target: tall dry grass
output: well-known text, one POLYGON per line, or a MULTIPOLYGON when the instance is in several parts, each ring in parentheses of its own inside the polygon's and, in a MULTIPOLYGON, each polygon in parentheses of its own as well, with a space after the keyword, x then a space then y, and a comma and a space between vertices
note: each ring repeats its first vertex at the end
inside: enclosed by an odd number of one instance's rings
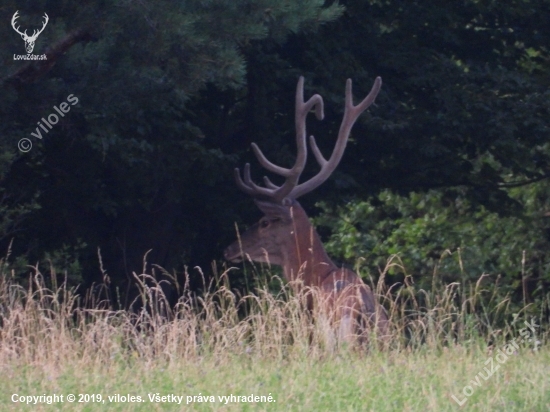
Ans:
MULTIPOLYGON (((134 276, 140 292, 133 306, 135 311, 115 310, 108 301, 89 296, 79 296, 74 289, 67 288, 66 283, 47 285, 38 267, 31 268, 27 288, 17 284, 7 262, 4 258, 0 263, 0 365, 59 365, 77 361, 99 366, 109 362, 141 362, 178 361, 200 362, 203 358, 218 359, 241 355, 284 360, 302 359, 306 357, 323 358, 350 349, 343 342, 339 342, 330 324, 317 314, 305 310, 305 293, 293 294, 291 285, 283 286, 276 295, 265 286, 258 287, 253 292, 242 295, 230 288, 230 270, 226 271, 210 284, 205 286, 201 295, 192 293, 186 284, 176 305, 171 307, 163 291, 162 281, 157 280, 158 269, 134 276)), ((511 312, 509 297, 498 295, 498 285, 484 286, 484 275, 473 285, 452 284, 435 287, 432 291, 419 290, 407 279, 403 285, 388 289, 383 286, 385 273, 391 265, 400 264, 395 256, 373 288, 389 312, 391 336, 384 350, 397 351, 440 350, 449 345, 467 345, 473 342, 495 343, 517 335, 517 330, 523 326, 523 311, 511 312)), ((366 346, 364 353, 381 350, 375 335, 366 346)), ((537 339, 547 341, 547 332, 541 327, 537 339)), ((541 313, 535 321, 540 325, 547 312, 541 313)), ((315 296, 315 291, 305 291, 315 296)))

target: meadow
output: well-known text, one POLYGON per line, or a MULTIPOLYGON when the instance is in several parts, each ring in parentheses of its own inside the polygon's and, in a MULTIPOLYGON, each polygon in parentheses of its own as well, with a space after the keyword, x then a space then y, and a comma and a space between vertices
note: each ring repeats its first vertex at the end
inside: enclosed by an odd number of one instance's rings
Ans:
POLYGON ((408 281, 398 289, 385 290, 380 283, 374 285, 391 317, 391 339, 383 341, 374 336, 360 347, 351 347, 337 339, 329 325, 318 316, 303 310, 304 294, 291 294, 287 286, 275 291, 266 284, 244 295, 230 289, 229 272, 223 273, 199 295, 183 290, 183 296, 174 308, 168 305, 157 278, 159 267, 135 277, 141 290, 133 312, 113 309, 107 301, 77 294, 65 284, 48 284, 38 269, 34 268, 25 287, 15 283, 8 265, 2 260, 0 283, 0 411, 100 410, 119 411, 247 410, 316 411, 546 411, 550 409, 550 359, 547 325, 541 323, 547 314, 531 314, 528 305, 520 311, 512 310, 509 297, 499 295, 494 285, 486 284, 484 275, 471 285, 435 285, 432 291, 418 290, 408 281))

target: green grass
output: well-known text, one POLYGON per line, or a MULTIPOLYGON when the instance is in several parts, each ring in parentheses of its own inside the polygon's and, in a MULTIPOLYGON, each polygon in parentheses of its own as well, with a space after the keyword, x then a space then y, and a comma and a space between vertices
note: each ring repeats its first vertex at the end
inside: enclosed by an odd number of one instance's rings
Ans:
MULTIPOLYGON (((455 395, 459 401, 463 399, 462 389, 482 370, 489 355, 476 346, 466 350, 462 345, 439 352, 433 351, 407 353, 393 351, 368 355, 344 354, 324 359, 310 359, 306 356, 299 360, 285 361, 262 358, 252 354, 219 358, 199 358, 194 361, 176 359, 170 362, 157 361, 144 361, 136 357, 127 360, 90 364, 89 359, 80 361, 71 356, 56 364, 21 365, 14 361, 1 366, 0 409, 17 411, 78 410, 148 411, 153 410, 198 410, 202 411, 219 410, 238 411, 242 410, 381 411, 450 411, 461 409, 450 396, 455 395), (101 394, 106 403, 60 403, 50 406, 43 404, 23 407, 10 401, 13 393, 28 395, 53 394, 101 394), (271 395, 275 401, 271 403, 223 403, 217 397, 232 395, 271 395), (184 396, 182 406, 175 403, 149 402, 148 394, 184 396), (107 397, 115 394, 141 396, 143 403, 109 402, 107 397), (197 402, 187 404, 187 396, 215 396, 215 403, 197 402)), ((493 376, 476 387, 463 408, 469 411, 550 411, 550 351, 545 348, 536 352, 527 348, 508 359, 493 376)))
POLYGON ((76 304, 79 297, 63 286, 49 290, 36 270, 30 286, 22 288, 11 281, 5 265, 0 260, 0 411, 98 410, 129 411, 183 410, 364 411, 550 411, 550 351, 544 313, 527 315, 529 308, 511 311, 508 297, 500 298, 494 289, 484 288, 481 279, 459 295, 459 284, 443 286, 429 292, 407 286, 398 291, 377 290, 390 314, 392 339, 384 344, 374 338, 364 347, 350 347, 336 339, 333 330, 314 313, 313 317, 303 310, 304 297, 287 293, 288 289, 276 297, 264 288, 242 297, 232 292, 223 276, 217 285, 199 298, 187 294, 173 311, 166 308, 163 293, 150 274, 139 277, 143 310, 137 313, 113 310, 104 302, 85 309, 76 304), (14 394, 27 396, 62 395, 64 401, 53 404, 22 405, 11 401, 14 394), (219 396, 272 396, 273 402, 224 401, 219 396), (516 348, 508 344, 509 356, 501 365, 495 357, 506 344, 528 338, 516 348), (155 396, 183 396, 181 404, 149 399, 155 396), (491 369, 490 358, 497 371, 485 380, 479 374, 491 369), (541 325, 532 330, 525 329, 526 318, 541 325), (140 397, 141 402, 122 401, 121 396, 140 397), (77 397, 73 404, 66 399, 69 393, 77 397), (462 408, 453 399, 453 395, 460 401, 466 400, 462 408), (79 402, 79 395, 88 395, 84 402, 79 402))

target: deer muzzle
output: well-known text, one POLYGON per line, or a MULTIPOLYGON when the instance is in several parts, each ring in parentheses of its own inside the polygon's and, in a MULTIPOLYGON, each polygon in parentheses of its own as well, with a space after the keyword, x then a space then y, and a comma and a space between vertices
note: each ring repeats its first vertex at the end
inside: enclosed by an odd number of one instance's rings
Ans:
POLYGON ((234 263, 238 263, 242 261, 242 252, 237 241, 229 246, 224 250, 224 258, 229 261, 234 263))

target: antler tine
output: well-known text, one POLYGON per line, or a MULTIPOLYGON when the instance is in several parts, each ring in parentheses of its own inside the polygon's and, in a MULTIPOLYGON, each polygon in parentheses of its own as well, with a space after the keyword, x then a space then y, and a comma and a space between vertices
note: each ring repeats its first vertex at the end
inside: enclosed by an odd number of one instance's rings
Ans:
POLYGON ((32 37, 36 36, 36 37, 44 30, 46 26, 49 21, 49 17, 48 16, 45 12, 43 18, 45 18, 45 20, 41 29, 39 30, 35 30, 33 31, 33 35, 32 37))
POLYGON ((294 166, 290 169, 286 169, 287 173, 285 182, 280 188, 276 190, 275 199, 278 202, 282 202, 285 198, 291 194, 293 190, 297 187, 298 181, 304 169, 307 159, 306 128, 306 118, 311 109, 315 107, 315 116, 321 121, 324 117, 324 103, 322 97, 317 94, 311 96, 308 100, 304 102, 304 77, 300 76, 298 81, 296 93, 295 106, 295 118, 296 136, 297 154, 294 166))
POLYGON ((241 177, 239 168, 234 168, 234 174, 237 185, 241 190, 250 195, 254 197, 258 196, 262 196, 271 197, 272 193, 272 190, 265 188, 259 186, 254 183, 251 178, 250 168, 250 164, 246 162, 243 173, 244 181, 241 177))
POLYGON ((11 21, 13 29, 19 34, 23 36, 24 35, 26 35, 26 29, 24 33, 23 34, 20 30, 19 32, 19 26, 17 27, 15 27, 16 21, 20 16, 18 15, 18 11, 16 11, 13 16, 11 21))
POLYGON ((241 177, 239 168, 234 168, 234 174, 237 185, 241 190, 250 195, 254 197, 258 197, 258 196, 270 198, 274 197, 274 193, 281 187, 275 185, 270 181, 268 177, 264 176, 264 183, 266 187, 262 187, 254 183, 251 178, 250 169, 250 165, 248 162, 245 166, 243 173, 244 177, 244 181, 241 177))
POLYGON ((255 155, 261 165, 266 169, 271 172, 275 173, 284 177, 288 176, 290 172, 290 169, 284 168, 276 165, 269 161, 265 156, 259 147, 256 143, 252 143, 251 145, 255 155))
POLYGON ((362 112, 366 110, 369 106, 373 104, 380 90, 382 83, 381 77, 377 77, 371 90, 367 96, 356 106, 353 105, 352 87, 352 82, 349 78, 346 83, 345 106, 345 110, 335 147, 328 161, 322 155, 317 145, 313 136, 310 137, 310 146, 317 161, 321 167, 320 172, 309 180, 295 187, 289 195, 295 199, 304 194, 313 190, 327 180, 339 163, 343 155, 349 136, 351 130, 355 122, 362 112))
POLYGON ((294 166, 290 169, 275 165, 267 159, 258 146, 252 142, 252 148, 256 157, 261 165, 266 169, 271 172, 279 175, 285 177, 285 182, 280 186, 275 185, 266 177, 264 177, 264 183, 266 187, 259 186, 252 182, 250 175, 250 165, 246 164, 243 172, 244 180, 241 177, 239 169, 235 169, 235 177, 238 187, 246 193, 255 197, 259 196, 271 198, 274 202, 281 203, 297 186, 299 178, 305 166, 307 158, 306 129, 306 117, 311 109, 315 108, 316 117, 321 121, 324 117, 324 108, 322 96, 315 94, 305 102, 303 95, 304 78, 300 77, 298 81, 296 93, 296 105, 295 114, 297 151, 296 160, 294 166))
POLYGON ((277 189, 278 187, 270 181, 270 179, 266 176, 264 176, 264 183, 267 188, 272 189, 277 189))

